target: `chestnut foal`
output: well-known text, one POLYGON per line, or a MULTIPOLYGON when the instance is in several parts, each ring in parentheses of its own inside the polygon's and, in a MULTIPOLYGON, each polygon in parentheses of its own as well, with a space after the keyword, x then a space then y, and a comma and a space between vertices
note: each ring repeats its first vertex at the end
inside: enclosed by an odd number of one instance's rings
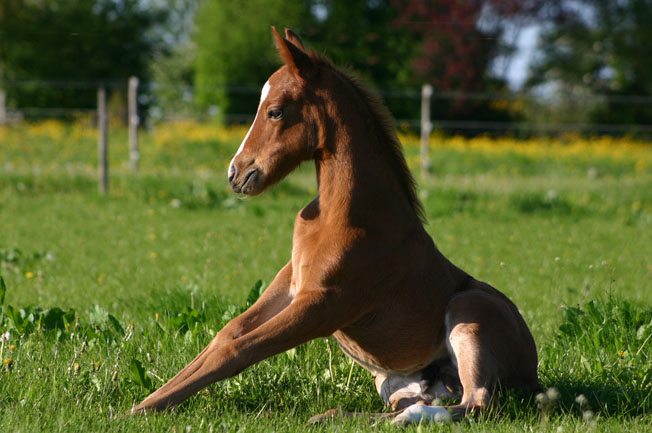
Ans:
POLYGON ((352 78, 333 67, 329 61, 305 50, 299 38, 288 29, 283 37, 273 28, 274 40, 284 65, 265 82, 255 120, 228 168, 228 178, 234 192, 255 196, 284 177, 305 160, 315 160, 318 188, 317 197, 298 213, 295 221, 291 259, 253 306, 227 324, 204 350, 177 375, 133 409, 138 412, 161 410, 177 405, 209 384, 231 377, 251 365, 313 339, 333 335, 345 353, 375 376, 376 387, 383 399, 397 411, 395 422, 456 419, 491 406, 497 385, 529 392, 537 388, 537 353, 533 337, 516 307, 506 296, 486 283, 477 281, 446 259, 438 250, 423 226, 423 212, 389 113, 378 97, 352 78), (453 406, 428 406, 435 398, 461 396, 461 403, 453 406))

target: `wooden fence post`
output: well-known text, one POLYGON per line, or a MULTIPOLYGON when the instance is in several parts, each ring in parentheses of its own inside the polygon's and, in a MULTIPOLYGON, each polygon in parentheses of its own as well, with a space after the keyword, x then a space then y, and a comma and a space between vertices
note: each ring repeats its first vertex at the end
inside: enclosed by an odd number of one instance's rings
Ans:
POLYGON ((429 153, 429 140, 432 129, 431 115, 430 112, 431 99, 433 92, 433 87, 429 84, 424 84, 422 88, 421 115, 421 166, 422 174, 427 174, 431 168, 431 163, 429 153))
POLYGON ((138 143, 138 132, 139 120, 137 108, 137 92, 139 83, 139 79, 135 76, 129 77, 128 88, 128 107, 129 129, 129 144, 130 168, 132 172, 137 172, 140 158, 138 143))
POLYGON ((100 194, 105 195, 108 190, 108 161, 107 154, 108 142, 107 135, 108 119, 106 95, 106 88, 103 86, 98 88, 97 97, 97 110, 98 132, 98 182, 100 194))
POLYGON ((7 123, 6 101, 6 95, 5 90, 0 88, 0 125, 3 125, 7 123))

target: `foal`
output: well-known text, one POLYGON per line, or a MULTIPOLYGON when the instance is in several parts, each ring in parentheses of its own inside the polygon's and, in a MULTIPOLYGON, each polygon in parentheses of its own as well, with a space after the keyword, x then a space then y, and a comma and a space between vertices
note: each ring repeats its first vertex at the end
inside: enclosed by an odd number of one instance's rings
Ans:
POLYGON ((229 167, 228 178, 233 191, 254 196, 282 179, 303 161, 315 161, 319 194, 296 216, 291 257, 253 307, 229 322, 191 363, 134 409, 137 413, 173 407, 211 383, 233 376, 255 363, 313 339, 333 335, 345 353, 374 374, 376 386, 383 399, 396 410, 405 409, 395 421, 411 422, 423 419, 459 419, 467 413, 489 407, 497 385, 527 391, 537 389, 537 352, 529 329, 513 303, 498 290, 469 276, 444 257, 423 227, 423 213, 389 113, 373 93, 317 55, 306 51, 295 33, 287 30, 285 39, 273 28, 274 39, 284 65, 271 76, 263 87, 256 117, 229 167), (461 396, 461 404, 445 407, 426 406, 441 396, 461 396))

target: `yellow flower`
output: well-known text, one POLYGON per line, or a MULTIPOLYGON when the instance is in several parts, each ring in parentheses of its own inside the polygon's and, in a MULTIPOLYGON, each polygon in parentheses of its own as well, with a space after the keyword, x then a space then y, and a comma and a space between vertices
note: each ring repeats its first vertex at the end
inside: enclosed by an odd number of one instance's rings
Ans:
POLYGON ((618 356, 622 358, 626 356, 627 354, 627 352, 622 350, 620 350, 616 353, 618 353, 618 356))
POLYGON ((4 363, 6 368, 9 369, 12 367, 13 363, 13 359, 9 358, 5 358, 4 363))
POLYGON ((34 277, 34 273, 32 272, 26 272, 25 274, 26 278, 32 278, 34 277))
POLYGON ((151 251, 150 256, 152 259, 156 259, 157 257, 157 253, 153 252, 152 253, 151 251))
POLYGON ((16 346, 12 344, 13 345, 9 345, 9 347, 8 347, 10 351, 16 350, 15 349, 16 346))

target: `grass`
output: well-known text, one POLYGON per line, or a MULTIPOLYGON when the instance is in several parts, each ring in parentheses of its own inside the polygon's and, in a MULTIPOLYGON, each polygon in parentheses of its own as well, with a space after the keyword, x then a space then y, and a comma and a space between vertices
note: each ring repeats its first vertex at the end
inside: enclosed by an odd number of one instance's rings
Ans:
MULTIPOLYGON (((315 194, 312 169, 307 165, 277 187, 254 199, 240 200, 228 191, 223 170, 245 131, 171 127, 143 137, 143 163, 140 175, 128 174, 121 155, 127 155, 122 129, 113 134, 111 196, 98 197, 92 165, 94 132, 53 123, 0 130, 0 265, 7 292, 0 291, 0 331, 11 336, 0 345, 0 431, 396 431, 390 425, 343 419, 326 426, 306 426, 308 417, 332 408, 368 412, 384 410, 369 373, 348 361, 332 339, 317 340, 263 362, 231 379, 207 388, 171 413, 135 418, 127 416, 131 407, 192 359, 220 327, 255 298, 257 280, 270 281, 289 258, 294 214, 315 194)), ((407 431, 650 431, 652 427, 652 177, 652 148, 639 143, 613 142, 606 145, 577 138, 565 143, 523 143, 504 140, 466 142, 438 138, 433 147, 434 173, 418 182, 431 233, 444 254, 476 277, 492 283, 516 302, 531 328, 538 345, 542 386, 555 389, 537 400, 505 392, 498 413, 454 425, 409 427, 407 431)), ((410 137, 405 146, 409 163, 416 168, 418 149, 410 137)))

